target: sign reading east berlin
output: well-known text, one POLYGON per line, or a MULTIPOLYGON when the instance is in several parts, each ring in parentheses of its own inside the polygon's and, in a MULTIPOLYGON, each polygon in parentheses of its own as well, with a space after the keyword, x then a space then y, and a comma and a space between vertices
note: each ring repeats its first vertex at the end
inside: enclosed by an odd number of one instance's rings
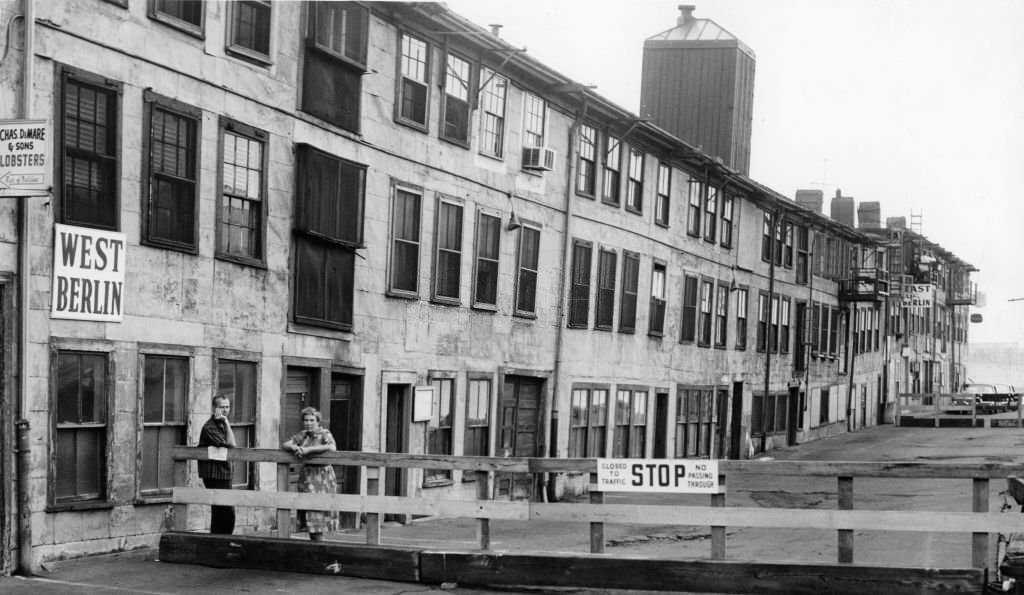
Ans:
POLYGON ((932 307, 934 300, 934 286, 929 284, 912 284, 905 286, 903 297, 903 306, 914 308, 928 308, 932 307))
POLYGON ((597 459, 597 487, 598 491, 619 492, 660 492, 683 493, 721 493, 718 481, 718 461, 703 459, 597 459))
POLYGON ((56 224, 55 235, 51 318, 120 322, 123 318, 123 293, 126 263, 126 236, 122 233, 56 224))
POLYGON ((51 139, 50 125, 47 120, 0 120, 0 191, 4 194, 16 194, 18 190, 36 190, 49 188, 47 177, 51 168, 48 158, 51 139))

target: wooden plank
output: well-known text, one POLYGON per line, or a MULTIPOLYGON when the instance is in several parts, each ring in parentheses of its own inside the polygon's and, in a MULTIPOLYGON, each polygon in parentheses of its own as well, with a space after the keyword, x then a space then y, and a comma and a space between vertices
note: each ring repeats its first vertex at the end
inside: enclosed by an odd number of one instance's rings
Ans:
POLYGON ((175 488, 171 497, 174 503, 230 505, 234 506, 335 511, 369 512, 391 514, 407 514, 515 520, 529 520, 529 503, 524 501, 447 500, 435 498, 417 498, 394 496, 367 496, 355 494, 322 494, 291 492, 246 491, 238 490, 210 490, 199 488, 175 488))
POLYGON ((161 562, 193 564, 225 568, 237 568, 338 575, 411 582, 419 582, 419 549, 404 547, 356 545, 327 541, 311 541, 250 536, 168 532, 161 536, 159 554, 161 562))
MULTIPOLYGON (((292 510, 287 508, 277 508, 277 536, 282 538, 289 537, 292 531, 292 510)), ((284 463, 277 463, 277 491, 280 493, 287 492, 289 481, 289 465, 284 463)))
MULTIPOLYGON (((382 523, 383 517, 379 514, 372 512, 366 515, 367 520, 366 533, 366 543, 372 545, 380 545, 382 542, 382 523)), ((376 493, 380 496, 384 494, 385 488, 385 469, 382 467, 376 467, 376 493)))
MULTIPOLYGON (((173 521, 172 525, 174 530, 183 531, 188 530, 189 505, 184 504, 174 504, 172 507, 173 521)), ((173 465, 173 474, 175 481, 175 486, 185 486, 187 482, 188 461, 175 461, 173 465)))
MULTIPOLYGON (((398 468, 419 468, 458 469, 474 471, 529 472, 530 459, 525 457, 490 457, 456 456, 400 453, 384 453, 353 451, 333 451, 305 459, 305 461, 320 464, 355 466, 380 466, 398 468)), ((228 451, 228 461, 290 463, 295 464, 299 460, 292 454, 279 449, 236 448, 228 451)), ((172 460, 208 460, 208 452, 206 448, 175 446, 172 450, 172 460)))
MULTIPOLYGON (((605 541, 604 522, 590 522, 590 552, 596 554, 604 553, 605 549, 605 541)), ((592 505, 603 505, 605 501, 605 496, 604 492, 596 491, 589 491, 589 500, 592 505)), ((591 484, 597 484, 597 479, 596 473, 592 473, 590 477, 591 484)))
MULTIPOLYGON (((974 531, 972 535, 972 566, 976 568, 987 568, 989 560, 989 539, 988 532, 974 531)), ((972 510, 977 513, 986 513, 989 509, 989 479, 973 479, 972 484, 972 510)), ((1016 517, 1021 515, 1011 515, 1016 517)))
MULTIPOLYGON (((722 526, 711 526, 711 555, 712 559, 717 560, 725 559, 726 549, 726 527, 722 526)), ((726 503, 725 486, 726 476, 721 474, 718 477, 720 493, 711 495, 711 507, 725 507, 726 503)))
POLYGON ((733 473, 831 477, 847 476, 903 479, 910 478, 961 479, 986 478, 996 478, 1000 479, 1013 475, 1024 476, 1024 463, 997 463, 987 462, 965 463, 924 463, 911 461, 859 462, 829 461, 784 461, 724 460, 719 462, 719 471, 726 474, 733 473))
MULTIPOLYGON (((849 529, 839 529, 837 533, 838 549, 838 563, 852 563, 854 559, 854 537, 853 530, 849 529)), ((837 478, 837 491, 838 509, 843 510, 853 510, 853 477, 844 476, 837 478)))
POLYGON ((715 561, 621 558, 602 556, 564 554, 536 555, 437 552, 428 550, 420 552, 420 577, 426 584, 454 583, 481 586, 532 586, 607 589, 658 590, 677 592, 744 593, 799 595, 884 593, 888 595, 918 595, 924 593, 981 592, 985 574, 979 569, 939 569, 817 564, 774 564, 743 561, 715 561))
MULTIPOLYGON (((491 549, 490 519, 486 518, 477 518, 477 537, 480 549, 486 551, 491 549)), ((489 488, 489 472, 479 472, 476 474, 477 490, 477 500, 491 500, 491 492, 489 488)))
POLYGON ((594 505, 590 504, 530 503, 531 520, 619 523, 645 525, 655 524, 660 525, 745 527, 874 530, 885 531, 934 532, 1024 532, 1024 515, 1010 515, 999 513, 924 511, 847 510, 735 507, 720 508, 689 506, 614 504, 594 505))

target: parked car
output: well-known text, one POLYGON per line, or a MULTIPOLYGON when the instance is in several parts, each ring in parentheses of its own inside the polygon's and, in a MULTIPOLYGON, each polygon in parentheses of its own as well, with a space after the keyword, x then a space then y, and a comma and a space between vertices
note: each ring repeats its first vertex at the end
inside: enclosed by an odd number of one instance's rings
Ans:
POLYGON ((969 408, 975 408, 978 412, 982 412, 983 408, 980 397, 978 395, 969 393, 957 393, 952 396, 950 403, 953 407, 957 407, 957 409, 947 411, 947 413, 970 413, 969 410, 959 409, 964 407, 969 408))
POLYGON ((998 394, 1005 397, 1006 405, 1006 409, 1015 411, 1019 408, 1020 393, 1016 390, 1014 385, 996 383, 995 386, 998 394))
POLYGON ((975 395, 979 400, 977 407, 980 413, 993 413, 1009 410, 1010 396, 1004 393, 1000 393, 995 384, 981 383, 969 383, 964 385, 962 393, 970 395, 975 395))

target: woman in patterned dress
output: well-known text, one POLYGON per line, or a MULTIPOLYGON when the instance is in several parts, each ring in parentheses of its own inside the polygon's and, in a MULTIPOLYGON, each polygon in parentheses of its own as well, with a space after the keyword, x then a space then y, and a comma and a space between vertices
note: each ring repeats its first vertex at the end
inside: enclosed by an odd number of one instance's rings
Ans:
MULTIPOLYGON (((336 445, 330 430, 320 427, 321 415, 315 408, 305 407, 301 412, 304 429, 290 438, 281 445, 283 449, 292 453, 300 459, 336 450, 336 445)), ((337 483, 333 465, 304 463, 300 472, 298 486, 300 492, 333 494, 337 492, 337 483)), ((322 540, 324 532, 337 530, 336 513, 327 511, 305 511, 306 523, 310 540, 317 541, 322 540)))

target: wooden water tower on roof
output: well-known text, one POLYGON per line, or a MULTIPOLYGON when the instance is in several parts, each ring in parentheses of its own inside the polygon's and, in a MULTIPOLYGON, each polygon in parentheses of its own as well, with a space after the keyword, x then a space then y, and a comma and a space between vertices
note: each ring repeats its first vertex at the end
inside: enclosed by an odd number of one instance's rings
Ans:
POLYGON ((640 115, 651 118, 654 123, 691 144, 701 147, 705 153, 721 158, 725 164, 745 174, 749 174, 755 59, 754 52, 733 35, 709 19, 699 19, 693 16, 694 5, 682 5, 676 27, 649 38, 644 42, 640 115))

